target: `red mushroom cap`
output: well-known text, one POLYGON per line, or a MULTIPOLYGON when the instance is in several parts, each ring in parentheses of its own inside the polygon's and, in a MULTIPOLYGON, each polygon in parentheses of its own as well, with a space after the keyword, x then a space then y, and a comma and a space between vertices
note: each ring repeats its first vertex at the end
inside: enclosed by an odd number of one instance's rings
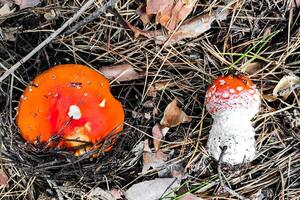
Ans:
POLYGON ((124 115, 124 111, 121 104, 111 94, 109 88, 109 81, 99 73, 86 66, 74 64, 66 64, 53 67, 37 76, 33 81, 32 86, 28 86, 25 90, 21 98, 18 111, 17 122, 21 135, 27 142, 34 143, 38 141, 42 143, 46 143, 51 146, 67 148, 71 148, 83 145, 85 143, 93 144, 100 142, 117 133, 123 129, 124 115), (61 139, 56 143, 50 139, 57 137, 61 139))
POLYGON ((243 75, 233 75, 229 75, 223 76, 218 77, 209 87, 206 93, 205 100, 205 104, 207 109, 209 113, 213 115, 217 115, 223 112, 228 110, 245 109, 252 109, 257 112, 258 108, 260 102, 259 93, 254 84, 249 78, 243 75))

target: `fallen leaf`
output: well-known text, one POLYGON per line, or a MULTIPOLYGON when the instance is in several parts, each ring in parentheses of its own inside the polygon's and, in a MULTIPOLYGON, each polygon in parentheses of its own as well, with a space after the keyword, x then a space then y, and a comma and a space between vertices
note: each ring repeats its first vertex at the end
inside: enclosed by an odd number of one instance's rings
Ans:
POLYGON ((95 187, 97 188, 92 189, 88 195, 88 199, 95 200, 101 199, 102 200, 113 200, 122 199, 121 195, 121 191, 114 189, 110 191, 104 190, 99 187, 95 187))
POLYGON ((150 31, 143 31, 136 27, 126 22, 129 29, 130 28, 134 33, 135 37, 137 37, 141 35, 150 39, 153 39, 156 43, 161 45, 164 44, 167 46, 174 44, 184 39, 193 38, 197 37, 211 28, 211 24, 217 19, 221 21, 226 19, 228 14, 229 14, 229 10, 225 9, 218 9, 218 10, 213 13, 215 14, 205 14, 186 21, 180 26, 176 32, 170 35, 169 34, 165 34, 164 31, 160 30, 150 31))
POLYGON ((278 99, 276 98, 278 97, 271 95, 266 95, 264 94, 263 93, 262 98, 270 102, 272 102, 278 99))
POLYGON ((300 7, 300 0, 291 0, 291 2, 289 8, 290 9, 294 9, 300 7))
POLYGON ((146 11, 147 15, 156 14, 156 23, 158 23, 165 27, 166 29, 170 30, 174 30, 176 27, 180 22, 185 20, 186 18, 190 13, 194 7, 196 0, 177 0, 179 1, 171 0, 159 0, 161 1, 153 0, 147 0, 147 4, 146 11))
POLYGON ((155 125, 152 129, 152 134, 154 138, 153 137, 153 142, 155 150, 157 151, 159 150, 161 145, 161 141, 164 137, 168 131, 170 129, 167 127, 163 127, 159 124, 155 124, 155 125))
POLYGON ((292 75, 287 75, 283 77, 282 78, 277 84, 273 90, 273 96, 278 97, 282 97, 284 101, 285 100, 286 100, 292 92, 299 88, 300 88, 300 77, 299 77, 292 75))
MULTIPOLYGON (((186 21, 182 23, 182 24, 174 34, 170 32, 166 34, 163 30, 148 31, 144 31, 134 26, 129 23, 120 15, 116 9, 112 9, 110 12, 117 18, 119 24, 120 24, 124 27, 129 29, 133 32, 135 37, 143 36, 154 40, 158 44, 163 44, 166 46, 176 43, 184 39, 197 37, 211 28, 211 23, 216 20, 221 21, 225 20, 231 11, 231 8, 236 4, 232 3, 232 4, 229 3, 226 7, 217 9, 209 14, 205 14, 186 21)), ((145 12, 150 13, 158 13, 158 9, 164 15, 166 19, 162 16, 163 21, 169 21, 169 12, 161 11, 165 9, 168 10, 170 5, 172 1, 162 0, 164 1, 148 0, 148 5, 150 1, 154 3, 151 9, 147 8, 150 10, 145 12)), ((194 0, 179 0, 176 2, 183 2, 184 5, 192 5, 195 3, 194 0)), ((179 14, 180 17, 185 16, 180 14, 179 14)))
POLYGON ((139 15, 140 18, 143 23, 144 26, 148 24, 149 22, 150 24, 150 16, 146 13, 146 9, 145 5, 141 5, 136 11, 137 15, 139 15))
POLYGON ((245 73, 250 74, 248 75, 252 75, 254 74, 262 68, 262 63, 257 62, 253 62, 248 64, 245 66, 245 73))
POLYGON ((138 74, 131 65, 127 64, 121 64, 123 65, 119 65, 104 67, 100 68, 99 71, 107 78, 111 80, 116 80, 120 82, 124 81, 128 81, 133 80, 140 78, 139 72, 138 74))
POLYGON ((151 85, 147 94, 147 96, 150 96, 155 97, 158 91, 161 91, 166 89, 166 88, 175 86, 175 83, 170 83, 170 81, 159 81, 161 82, 157 82, 151 85))
POLYGON ((40 0, 15 0, 15 3, 20 6, 20 9, 23 9, 36 6, 41 3, 40 0))
POLYGON ((192 117, 187 115, 186 114, 186 113, 181 110, 177 105, 177 100, 175 99, 170 103, 169 103, 164 112, 164 115, 161 121, 160 120, 160 125, 162 125, 164 127, 169 127, 169 128, 178 126, 179 125, 182 123, 186 123, 191 121, 192 117))
POLYGON ((5 172, 1 169, 0 170, 0 188, 2 188, 8 186, 8 181, 9 179, 5 172))
POLYGON ((142 198, 144 200, 166 199, 166 194, 168 198, 174 197, 175 195, 174 190, 179 187, 179 182, 176 181, 176 178, 158 178, 149 181, 145 181, 135 184, 128 189, 125 193, 125 197, 129 200, 138 200, 142 198))
POLYGON ((159 150, 154 153, 152 153, 150 148, 149 145, 148 140, 145 140, 144 143, 143 161, 143 163, 142 174, 146 174, 147 172, 150 168, 157 169, 162 168, 166 166, 166 162, 168 158, 169 157, 165 154, 160 150, 159 150))
POLYGON ((173 0, 159 0, 161 1, 153 0, 147 0, 146 13, 149 15, 156 14, 156 16, 155 20, 157 24, 159 23, 163 25, 163 26, 167 24, 167 23, 170 18, 173 6, 174 6, 175 1, 173 0))
POLYGON ((186 193, 188 194, 183 194, 185 195, 178 199, 181 200, 205 200, 202 198, 198 197, 195 195, 191 193, 186 193))
POLYGON ((14 10, 11 10, 9 6, 10 5, 6 3, 6 4, 3 5, 0 9, 0 17, 3 16, 9 15, 10 14, 14 12, 14 10))

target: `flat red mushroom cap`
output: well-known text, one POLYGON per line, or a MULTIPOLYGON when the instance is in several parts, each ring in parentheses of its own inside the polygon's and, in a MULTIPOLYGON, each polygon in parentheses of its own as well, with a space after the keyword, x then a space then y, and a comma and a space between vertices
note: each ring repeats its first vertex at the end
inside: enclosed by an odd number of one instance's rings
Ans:
POLYGON ((229 75, 223 76, 218 77, 209 87, 206 93, 205 98, 205 104, 207 109, 210 114, 215 115, 219 114, 225 111, 231 110, 242 109, 252 109, 256 110, 260 102, 259 93, 254 84, 248 77, 241 75, 229 75))
POLYGON ((119 132, 123 129, 124 115, 124 111, 121 104, 111 94, 109 88, 109 81, 99 73, 86 66, 74 64, 66 64, 53 67, 37 76, 33 81, 32 85, 26 88, 21 98, 18 112, 17 121, 22 137, 28 142, 32 143, 39 142, 65 148, 80 146, 85 143, 94 144, 102 141, 119 132), (60 138, 59 142, 55 143, 52 138, 60 138))

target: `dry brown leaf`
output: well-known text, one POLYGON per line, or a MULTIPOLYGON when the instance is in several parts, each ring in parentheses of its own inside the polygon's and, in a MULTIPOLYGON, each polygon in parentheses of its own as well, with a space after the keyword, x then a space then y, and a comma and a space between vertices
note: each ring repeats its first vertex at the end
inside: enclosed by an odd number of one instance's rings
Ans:
POLYGON ((246 70, 245 71, 247 74, 252 75, 254 74, 262 68, 262 63, 257 62, 254 62, 250 63, 247 65, 245 67, 246 70))
MULTIPOLYGON (((169 31, 166 35, 163 30, 148 31, 144 31, 132 25, 125 20, 115 9, 111 11, 117 18, 120 24, 126 28, 128 28, 133 32, 135 37, 143 36, 154 40, 158 44, 163 44, 167 46, 178 42, 184 39, 197 37, 211 28, 211 23, 216 20, 222 21, 225 20, 231 11, 231 8, 236 4, 231 4, 224 8, 219 8, 210 14, 205 14, 186 21, 177 29, 175 33, 169 31)), ((152 0, 148 0, 148 5, 146 13, 150 14, 153 13, 158 13, 156 17, 159 17, 160 23, 164 24, 168 20, 168 26, 172 27, 174 23, 169 23, 171 18, 169 13, 170 5, 173 0, 164 0, 160 1, 152 0), (162 16, 158 14, 163 12, 162 16)), ((179 8, 182 3, 190 9, 190 5, 194 5, 195 1, 193 0, 178 0, 177 3, 179 8)), ((179 9, 184 11, 183 13, 179 12, 174 12, 177 20, 175 24, 184 16, 188 13, 185 9, 179 9)))
POLYGON ((23 9, 36 6, 41 3, 40 0, 15 0, 15 3, 20 6, 20 9, 23 9))
POLYGON ((136 27, 131 25, 132 24, 127 23, 127 25, 134 33, 135 37, 137 37, 141 35, 148 38, 152 39, 156 42, 154 43, 161 44, 159 45, 165 44, 166 46, 174 44, 184 39, 193 38, 197 37, 211 28, 211 23, 217 19, 222 20, 226 19, 227 15, 229 14, 229 10, 224 10, 220 11, 216 11, 216 15, 212 14, 212 15, 208 14, 202 15, 192 19, 185 22, 180 26, 176 32, 170 35, 166 34, 161 30, 151 31, 143 31, 136 27))
POLYGON ((139 72, 138 74, 131 65, 127 64, 121 64, 123 65, 119 65, 104 67, 100 68, 99 71, 107 78, 111 80, 116 80, 120 82, 124 81, 128 81, 133 80, 140 78, 139 72))
POLYGON ((147 94, 147 96, 150 96, 155 97, 158 91, 161 91, 166 89, 166 88, 175 86, 175 83, 170 83, 170 81, 159 81, 161 82, 157 82, 151 85, 147 94))
POLYGON ((9 179, 5 172, 1 169, 0 170, 0 188, 2 188, 8 186, 8 181, 9 179))
POLYGON ((300 7, 300 0, 291 0, 291 3, 289 9, 294 9, 300 7))
POLYGON ((196 0, 177 0, 179 1, 171 0, 159 0, 161 1, 153 0, 147 0, 147 2, 146 13, 149 15, 156 14, 156 23, 158 23, 165 27, 166 29, 170 30, 174 30, 178 24, 188 16, 192 10, 196 2, 196 0))
POLYGON ((288 98, 291 93, 300 87, 300 77, 299 77, 292 75, 286 75, 281 79, 275 87, 273 91, 273 96, 278 97, 282 97, 284 101, 285 100, 288 98))
POLYGON ((153 0, 147 0, 146 13, 149 15, 156 14, 156 18, 155 19, 156 23, 159 23, 163 25, 163 26, 167 23, 170 18, 173 6, 175 2, 174 0, 159 0, 161 1, 153 0))
POLYGON ((173 191, 180 186, 179 181, 176 181, 176 178, 158 178, 149 181, 145 181, 135 184, 128 189, 125 193, 125 195, 126 199, 131 200, 137 200, 141 199, 146 200, 150 200, 165 199, 164 196, 166 195, 170 198, 175 196, 174 192, 173 191))
POLYGON ((264 95, 263 93, 262 98, 270 102, 272 102, 278 99, 276 98, 278 97, 271 95, 264 95))
POLYGON ((195 195, 191 193, 188 193, 183 196, 184 197, 179 198, 179 200, 205 200, 202 198, 198 197, 195 195))
POLYGON ((186 123, 191 121, 192 117, 187 115, 186 114, 186 113, 181 110, 177 105, 177 100, 175 99, 170 103, 169 103, 164 112, 164 115, 161 121, 160 120, 160 125, 162 125, 164 127, 169 127, 169 128, 178 126, 179 125, 182 123, 186 123))
POLYGON ((9 15, 10 14, 14 12, 14 10, 11 10, 9 6, 10 5, 6 3, 6 4, 3 5, 0 9, 0 17, 3 16, 9 15))
POLYGON ((150 17, 146 12, 146 8, 145 5, 141 5, 136 11, 137 15, 139 15, 140 18, 143 23, 144 26, 148 24, 149 23, 151 18, 150 17))
POLYGON ((177 1, 171 12, 172 13, 171 17, 169 21, 165 26, 168 30, 175 30, 177 26, 180 22, 185 20, 188 15, 190 14, 193 9, 196 2, 196 0, 180 0, 178 1, 177 1))
POLYGON ((148 140, 145 140, 144 143, 143 161, 142 175, 143 174, 145 174, 150 168, 157 169, 165 166, 166 162, 168 158, 166 154, 165 154, 160 150, 154 153, 152 153, 148 143, 148 140))
POLYGON ((163 127, 159 124, 156 124, 152 129, 152 134, 154 138, 153 137, 153 142, 155 150, 158 151, 160 149, 161 141, 164 137, 168 131, 170 129, 167 127, 163 127))

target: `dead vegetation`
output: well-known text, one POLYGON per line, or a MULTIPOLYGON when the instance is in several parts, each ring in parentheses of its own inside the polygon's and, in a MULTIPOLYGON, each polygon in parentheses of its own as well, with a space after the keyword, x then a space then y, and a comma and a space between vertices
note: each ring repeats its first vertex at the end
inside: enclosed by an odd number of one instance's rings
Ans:
MULTIPOLYGON (((233 71, 246 72, 260 90, 262 98, 261 111, 253 120, 255 129, 258 155, 256 159, 249 165, 234 169, 223 166, 222 171, 225 178, 225 184, 240 195, 252 199, 298 199, 300 195, 300 108, 299 78, 294 78, 291 87, 277 86, 281 79, 287 76, 300 77, 300 11, 296 1, 261 1, 237 0, 230 2, 231 7, 227 8, 228 2, 214 1, 197 1, 187 19, 191 19, 200 16, 211 16, 216 10, 225 8, 231 10, 227 17, 221 20, 217 17, 197 36, 166 44, 184 22, 179 22, 174 32, 169 32, 152 18, 150 23, 144 25, 136 11, 144 1, 127 1, 119 0, 116 5, 116 9, 124 21, 144 32, 148 33, 157 31, 167 38, 163 44, 156 44, 153 37, 137 36, 130 28, 124 26, 114 12, 106 12, 98 16, 92 21, 81 26, 72 34, 60 34, 48 45, 41 49, 0 83, 0 123, 1 166, 0 173, 0 199, 99 199, 104 194, 101 188, 112 193, 112 189, 123 193, 134 184, 149 180, 154 180, 159 176, 180 177, 181 181, 173 199, 179 199, 191 193, 204 199, 237 199, 222 187, 218 176, 217 163, 209 157, 205 149, 207 138, 212 122, 211 116, 207 114, 203 105, 205 92, 212 79, 219 75, 233 71), (122 82, 116 80, 112 81, 112 93, 120 100, 126 111, 125 131, 116 143, 113 151, 105 153, 99 158, 87 158, 94 153, 90 152, 80 157, 76 157, 63 150, 46 150, 39 146, 25 144, 19 135, 14 121, 19 98, 23 90, 37 74, 52 66, 61 63, 81 63, 97 69, 106 66, 126 64, 132 66, 139 75, 137 79, 127 79, 122 82), (164 164, 143 170, 143 162, 144 140, 149 139, 150 153, 155 151, 153 141, 152 128, 163 119, 165 107, 175 99, 183 112, 192 117, 191 121, 169 129, 165 137, 161 136, 160 149, 163 153, 164 164)), ((2 75, 60 27, 83 6, 84 1, 53 1, 47 0, 40 3, 37 7, 22 9, 16 6, 14 11, 0 17, 0 76, 2 75)), ((83 21, 93 12, 104 5, 105 1, 97 1, 79 17, 83 21)))

